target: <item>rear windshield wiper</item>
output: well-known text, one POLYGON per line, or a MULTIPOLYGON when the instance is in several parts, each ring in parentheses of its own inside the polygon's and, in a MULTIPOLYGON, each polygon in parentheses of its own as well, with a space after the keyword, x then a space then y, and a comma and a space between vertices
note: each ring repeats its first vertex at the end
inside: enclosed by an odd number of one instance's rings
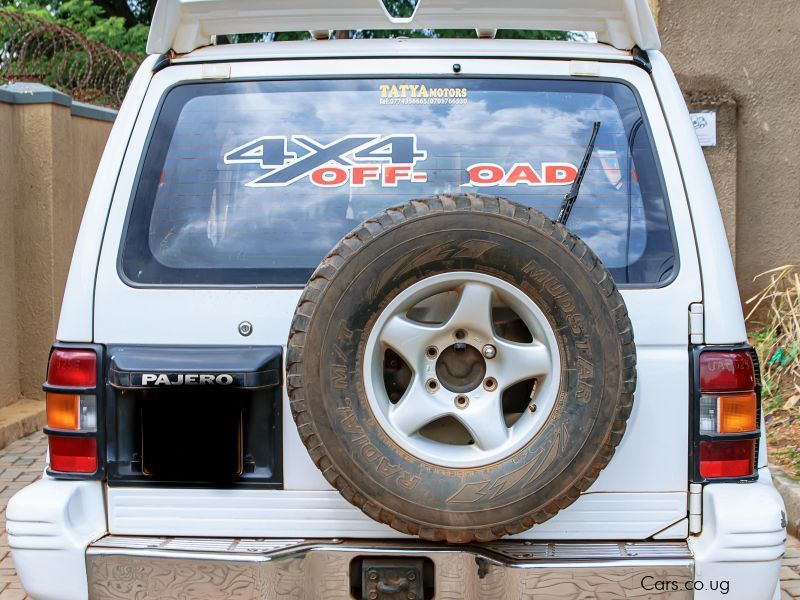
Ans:
POLYGON ((594 123, 589 142, 586 148, 584 156, 575 178, 569 191, 564 197, 558 218, 558 222, 562 224, 566 224, 578 196, 581 185, 589 164, 592 155, 599 130, 602 123, 598 121, 594 123))

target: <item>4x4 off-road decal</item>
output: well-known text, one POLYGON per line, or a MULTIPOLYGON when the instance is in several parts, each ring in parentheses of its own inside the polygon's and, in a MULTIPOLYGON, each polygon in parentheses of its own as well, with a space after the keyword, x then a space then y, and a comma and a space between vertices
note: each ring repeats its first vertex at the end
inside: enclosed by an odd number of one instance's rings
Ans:
POLYGON ((417 149, 417 139, 415 134, 393 134, 385 136, 373 134, 345 136, 326 144, 321 143, 306 135, 280 136, 262 136, 225 153, 224 164, 254 163, 266 170, 266 174, 245 184, 252 187, 286 186, 306 177, 314 184, 321 187, 337 187, 348 183, 353 187, 363 187, 370 181, 375 181, 386 187, 396 187, 400 181, 424 183, 427 179, 427 173, 415 169, 416 163, 427 158, 427 151, 417 149))
POLYGON ((500 165, 492 163, 477 163, 466 168, 470 180, 461 187, 468 187, 472 186, 483 187, 495 186, 500 187, 513 187, 518 185, 537 186, 567 185, 573 183, 577 175, 578 170, 575 165, 568 163, 542 163, 538 171, 528 162, 519 162, 513 164, 507 171, 500 165))

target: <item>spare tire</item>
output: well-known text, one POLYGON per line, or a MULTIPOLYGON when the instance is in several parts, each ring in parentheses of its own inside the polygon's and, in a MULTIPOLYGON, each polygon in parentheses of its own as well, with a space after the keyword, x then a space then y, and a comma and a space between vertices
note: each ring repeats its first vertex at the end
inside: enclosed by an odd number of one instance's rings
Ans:
POLYGON ((609 462, 625 430, 635 390, 635 347, 626 307, 607 269, 580 239, 539 212, 501 198, 464 194, 423 198, 386 211, 357 227, 332 250, 313 274, 297 306, 288 343, 287 378, 292 412, 300 435, 318 469, 345 498, 375 520, 425 539, 453 542, 486 541, 522 531, 548 519, 575 501, 609 462))

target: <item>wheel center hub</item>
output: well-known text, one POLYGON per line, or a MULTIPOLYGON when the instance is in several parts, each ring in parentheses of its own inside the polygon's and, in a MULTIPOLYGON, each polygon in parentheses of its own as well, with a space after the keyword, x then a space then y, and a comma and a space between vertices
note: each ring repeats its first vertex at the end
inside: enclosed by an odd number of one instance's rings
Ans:
POLYGON ((486 373, 486 364, 483 356, 479 350, 467 343, 457 343, 450 346, 441 352, 436 363, 436 376, 445 388, 453 392, 460 393, 469 392, 480 386, 486 373))

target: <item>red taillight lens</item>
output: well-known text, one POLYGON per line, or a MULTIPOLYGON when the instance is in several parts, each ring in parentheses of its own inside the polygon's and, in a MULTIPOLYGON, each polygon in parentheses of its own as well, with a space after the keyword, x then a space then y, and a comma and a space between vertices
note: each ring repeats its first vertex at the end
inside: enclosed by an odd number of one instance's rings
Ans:
POLYGON ((715 351, 705 351, 701 354, 699 367, 700 375, 700 392, 727 392, 750 391, 754 389, 756 385, 754 364, 750 352, 746 350, 715 351))
POLYGON ((50 355, 47 376, 47 385, 62 387, 95 388, 97 379, 97 354, 91 350, 55 348, 50 355))
POLYGON ((705 478, 723 478, 748 477, 754 475, 755 451, 756 439, 728 441, 704 441, 700 443, 700 475, 705 478))
POLYGON ((82 473, 94 473, 97 469, 97 447, 95 438, 79 437, 64 437, 51 435, 49 439, 50 465, 51 470, 59 472, 82 473))

